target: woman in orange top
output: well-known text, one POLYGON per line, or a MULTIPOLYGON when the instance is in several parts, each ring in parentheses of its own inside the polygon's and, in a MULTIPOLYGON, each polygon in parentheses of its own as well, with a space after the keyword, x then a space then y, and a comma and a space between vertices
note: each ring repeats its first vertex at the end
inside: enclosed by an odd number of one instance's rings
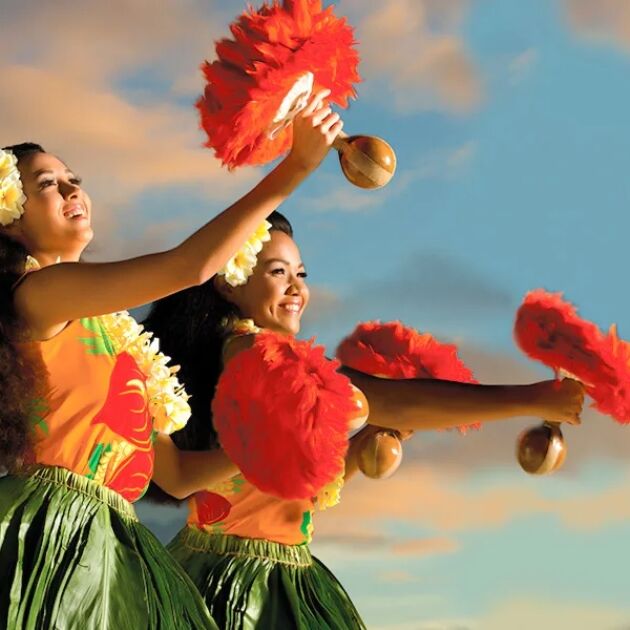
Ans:
POLYGON ((187 397, 157 347, 124 310, 208 280, 247 236, 319 164, 342 125, 337 116, 321 105, 325 92, 314 97, 297 121, 295 143, 289 155, 249 193, 173 250, 115 263, 79 264, 80 256, 92 237, 90 200, 76 174, 56 157, 32 142, 0 150, 0 464, 7 475, 0 479, 0 628, 216 628, 204 604, 180 568, 136 518, 131 503, 142 495, 151 477, 165 490, 178 497, 211 485, 222 470, 215 453, 183 453, 175 448, 167 434, 183 426, 189 415, 187 397))
MULTIPOLYGON (((190 496, 188 524, 168 546, 198 587, 219 625, 227 630, 262 628, 317 628, 354 629, 365 626, 337 579, 309 552, 313 510, 331 505, 330 494, 343 483, 343 476, 307 499, 280 498, 256 487, 253 477, 236 470, 233 475, 190 496)), ((224 406, 217 404, 231 368, 256 349, 269 334, 255 336, 263 329, 286 339, 287 356, 294 352, 292 337, 299 332, 301 317, 309 301, 306 273, 288 221, 277 212, 270 215, 270 238, 249 266, 236 263, 210 282, 158 301, 145 324, 159 335, 169 355, 182 366, 181 376, 192 396, 193 417, 185 429, 172 435, 175 442, 183 449, 207 449, 213 446, 229 467, 230 459, 220 448, 214 427, 225 427, 227 421, 218 415, 238 402, 233 398, 224 406)), ((554 381, 517 386, 484 386, 432 380, 387 381, 347 369, 352 381, 364 391, 370 406, 369 426, 352 438, 345 462, 345 480, 357 471, 357 455, 365 438, 383 426, 403 431, 439 429, 522 415, 537 415, 551 420, 578 423, 583 399, 582 387, 575 381, 564 380, 559 388, 554 381)), ((280 389, 293 397, 297 371, 288 369, 286 383, 273 383, 264 373, 253 371, 257 384, 245 378, 244 368, 237 374, 236 391, 248 419, 239 420, 236 414, 230 415, 231 429, 248 445, 255 437, 248 426, 261 420, 261 398, 248 400, 248 391, 269 388, 271 401, 270 435, 282 409, 280 389)), ((267 444, 277 452, 289 436, 276 434, 267 444)), ((245 454, 264 469, 266 453, 250 451, 245 454)), ((298 409, 294 409, 295 430, 304 425, 298 409)), ((293 454, 286 449, 286 476, 291 476, 288 463, 293 454)), ((277 364, 281 353, 277 347, 270 355, 277 364)), ((303 462, 305 469, 318 462, 303 462)), ((227 450, 222 433, 218 435, 227 450)))

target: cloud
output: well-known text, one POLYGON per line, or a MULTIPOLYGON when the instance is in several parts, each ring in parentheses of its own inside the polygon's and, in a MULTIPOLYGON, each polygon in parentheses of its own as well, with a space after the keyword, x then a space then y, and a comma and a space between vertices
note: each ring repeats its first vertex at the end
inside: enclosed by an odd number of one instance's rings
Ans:
POLYGON ((462 40, 461 26, 470 4, 464 0, 456 0, 446 3, 433 0, 393 0, 386 2, 375 0, 343 0, 340 4, 340 12, 348 12, 356 25, 362 60, 361 71, 369 88, 363 88, 387 98, 388 104, 398 111, 408 113, 426 110, 436 110, 463 114, 472 110, 481 102, 483 90, 478 70, 462 40))
POLYGON ((403 555, 406 557, 413 556, 422 556, 436 554, 455 553, 459 548, 459 543, 452 539, 441 537, 433 538, 409 539, 394 543, 391 548, 394 554, 403 555))
POLYGON ((539 61, 539 52, 533 48, 528 48, 513 58, 510 62, 508 67, 508 71, 511 83, 516 84, 525 80, 539 61))
POLYGON ((609 606, 594 602, 577 601, 526 597, 520 597, 503 601, 481 618, 471 627, 486 630, 530 630, 534 628, 552 628, 556 630, 587 630, 600 629, 619 630, 630 627, 630 610, 619 610, 609 606))
MULTIPOLYGON (((115 256, 125 251, 120 245, 123 224, 126 230, 139 210, 138 198, 144 191, 179 191, 181 199, 192 193, 208 201, 225 201, 238 195, 260 174, 251 168, 230 176, 221 168, 208 149, 204 149, 193 100, 192 75, 211 50, 217 26, 228 22, 214 7, 195 0, 183 3, 170 0, 160 3, 159 10, 148 0, 125 3, 125 9, 112 11, 108 5, 91 0, 82 3, 80 10, 69 0, 44 4, 28 0, 9 2, 3 13, 3 36, 0 42, 0 75, 11 90, 5 90, 0 105, 0 137, 3 145, 33 139, 64 159, 85 178, 86 188, 95 201, 95 225, 98 239, 94 249, 115 256)), ((138 235, 151 245, 149 235, 138 235)), ((180 214, 181 208, 173 208, 172 215, 180 214)), ((202 91, 200 78, 195 93, 202 91)))
POLYGON ((625 50, 630 50, 630 4, 625 0, 599 0, 595 3, 591 0, 564 0, 565 13, 570 26, 579 36, 595 41, 611 43, 625 50))
POLYGON ((378 190, 364 190, 351 185, 340 175, 320 175, 322 189, 327 192, 316 197, 308 197, 300 200, 300 210, 305 213, 371 213, 392 205, 394 199, 422 180, 430 179, 453 180, 460 176, 466 167, 475 157, 478 148, 474 141, 468 141, 458 146, 433 151, 422 156, 414 167, 398 169, 390 183, 378 190))
POLYGON ((481 615, 466 619, 450 619, 442 618, 430 620, 420 620, 375 625, 374 630, 507 630, 530 630, 534 629, 575 630, 627 630, 630 626, 630 611, 595 602, 576 601, 565 599, 521 596, 507 599, 494 605, 481 615))
MULTIPOLYGON (((343 292, 343 301, 327 291, 325 308, 317 308, 317 292, 311 302, 312 311, 306 311, 304 319, 305 334, 316 333, 331 324, 351 326, 359 320, 374 319, 402 319, 405 323, 425 329, 430 321, 455 322, 461 327, 463 321, 486 318, 501 313, 511 318, 515 306, 509 293, 451 256, 438 251, 417 252, 405 260, 385 277, 369 280, 343 292)), ((429 330, 437 335, 443 331, 429 330)))
MULTIPOLYGON (((559 498, 549 487, 550 496, 544 493, 550 482, 546 486, 538 480, 516 483, 513 476, 505 475, 502 483, 494 482, 492 486, 477 488, 469 486, 470 474, 454 475, 424 464, 406 462, 393 477, 385 481, 370 480, 358 475, 344 491, 343 500, 339 506, 318 516, 317 532, 352 531, 353 525, 367 521, 374 527, 375 536, 380 523, 382 533, 393 523, 407 523, 427 530, 450 534, 475 530, 490 530, 499 529, 516 520, 537 515, 555 516, 566 528, 575 531, 595 531, 609 525, 627 522, 630 517, 630 505, 627 500, 627 490, 630 479, 630 470, 626 469, 619 482, 605 489, 585 490, 581 488, 578 494, 564 491, 559 498)), ((452 553, 458 549, 458 541, 428 537, 427 547, 438 553, 452 553)), ((414 546, 422 543, 407 543, 414 546)))

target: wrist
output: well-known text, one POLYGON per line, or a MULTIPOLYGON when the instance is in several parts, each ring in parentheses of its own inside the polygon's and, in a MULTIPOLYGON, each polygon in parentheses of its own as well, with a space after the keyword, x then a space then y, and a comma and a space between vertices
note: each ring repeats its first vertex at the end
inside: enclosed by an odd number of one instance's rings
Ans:
POLYGON ((295 151, 291 150, 287 155, 283 161, 286 167, 296 175, 304 177, 311 173, 315 169, 317 165, 312 163, 309 159, 296 153, 295 151))

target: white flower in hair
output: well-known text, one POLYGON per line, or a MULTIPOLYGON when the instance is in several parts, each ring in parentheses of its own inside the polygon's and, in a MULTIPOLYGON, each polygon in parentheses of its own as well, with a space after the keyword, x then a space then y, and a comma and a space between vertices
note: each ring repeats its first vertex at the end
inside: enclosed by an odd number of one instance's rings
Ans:
POLYGON ((11 151, 0 150, 0 225, 5 226, 10 224, 21 217, 24 211, 23 204, 27 201, 24 195, 19 171, 17 167, 17 159, 11 151))
POLYGON ((269 241, 271 237, 269 231, 272 226, 268 221, 264 221, 257 229, 253 235, 249 238, 241 248, 226 264, 217 274, 224 276, 227 283, 234 287, 245 284, 252 274, 257 262, 257 255, 262 249, 264 242, 269 241))

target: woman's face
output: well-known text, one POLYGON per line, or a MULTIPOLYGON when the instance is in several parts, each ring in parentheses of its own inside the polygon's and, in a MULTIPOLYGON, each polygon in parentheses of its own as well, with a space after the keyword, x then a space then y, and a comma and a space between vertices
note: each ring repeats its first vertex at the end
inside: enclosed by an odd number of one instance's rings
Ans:
POLYGON ((296 335, 299 331, 301 318, 309 300, 309 290, 306 284, 306 272, 298 249, 292 238, 283 232, 272 230, 270 240, 265 243, 262 251, 258 254, 256 267, 245 285, 228 289, 228 299, 237 306, 242 317, 253 319, 256 325, 279 333, 296 335))
POLYGON ((62 260, 77 258, 93 237, 91 225, 91 201, 80 185, 81 181, 66 165, 53 155, 39 152, 24 157, 19 164, 23 189, 27 199, 24 205, 24 213, 20 219, 11 224, 8 231, 21 241, 34 256, 53 257, 61 256, 62 260))

